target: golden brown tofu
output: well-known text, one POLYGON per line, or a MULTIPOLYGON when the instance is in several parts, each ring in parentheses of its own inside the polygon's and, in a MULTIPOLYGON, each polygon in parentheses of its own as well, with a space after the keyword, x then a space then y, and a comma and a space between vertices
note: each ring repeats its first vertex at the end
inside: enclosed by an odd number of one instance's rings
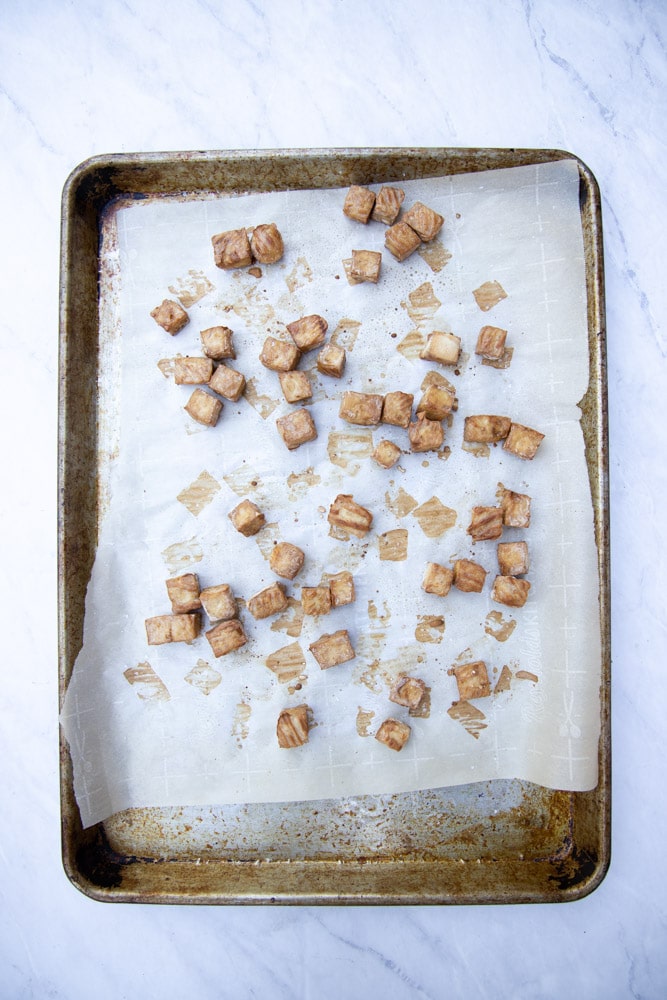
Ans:
POLYGON ((166 580, 166 586, 173 613, 179 614, 198 610, 201 606, 199 577, 193 573, 188 573, 166 580))
POLYGON ((334 608, 350 604, 355 601, 355 590, 353 576, 349 571, 343 571, 330 578, 329 583, 332 605, 334 608))
POLYGON ((327 586, 319 586, 317 587, 302 587, 301 594, 301 604, 305 615, 316 616, 328 614, 331 610, 332 606, 330 588, 327 586))
POLYGON ((351 495, 339 494, 331 504, 328 515, 328 521, 332 526, 343 529, 359 537, 365 536, 370 529, 373 519, 371 512, 356 502, 351 495))
POLYGON ((195 389, 184 408, 193 419, 202 425, 211 426, 215 426, 219 419, 223 406, 222 402, 217 398, 201 389, 195 389))
POLYGON ((470 524, 466 532, 471 535, 473 541, 489 540, 498 538, 502 535, 503 523, 502 507, 493 507, 477 506, 472 508, 472 516, 470 524))
POLYGON ((288 542, 279 542, 274 547, 271 552, 269 559, 269 564, 273 572, 282 577, 291 580, 299 573, 303 566, 305 558, 304 552, 297 546, 288 542))
POLYGON ((491 326, 483 326, 478 336, 475 352, 478 355, 489 360, 500 360, 504 355, 507 331, 502 329, 491 326))
POLYGON ((420 238, 412 228, 404 222, 400 221, 389 227, 385 233, 385 246, 400 263, 406 260, 412 253, 416 251, 421 244, 420 238))
POLYGON ((339 416, 350 423, 363 426, 373 426, 379 424, 381 420, 383 401, 383 396, 378 394, 366 393, 351 391, 345 391, 342 397, 339 410, 339 416))
POLYGON ((214 360, 235 359, 236 355, 233 345, 233 332, 230 328, 223 326, 214 326, 201 331, 200 336, 204 353, 208 357, 214 360))
POLYGON ((506 439, 503 448, 522 459, 531 460, 534 458, 541 443, 545 435, 538 431, 520 424, 512 423, 506 439))
POLYGON ((421 679, 409 677, 403 677, 398 680, 389 695, 389 700, 397 704, 410 709, 414 711, 419 708, 424 698, 426 691, 426 685, 421 679))
POLYGON ((352 185, 347 192, 343 207, 343 213, 352 220, 367 224, 375 203, 375 195, 371 190, 366 187, 356 185, 352 185))
POLYGON ((429 242, 436 236, 442 227, 445 219, 440 215, 420 202, 415 202, 408 211, 403 214, 402 221, 406 223, 415 231, 422 241, 429 242))
POLYGON ((461 339, 453 333, 438 331, 434 331, 427 337, 427 341, 419 356, 423 360, 431 361, 448 366, 458 365, 461 349, 461 339))
POLYGON ((507 294, 502 287, 497 281, 488 281, 472 292, 479 307, 483 311, 488 311, 503 299, 507 297, 507 294))
POLYGON ((250 248, 253 259, 261 264, 272 264, 278 262, 284 254, 284 246, 282 236, 275 223, 255 225, 250 238, 250 248))
POLYGON ((152 310, 150 314, 153 319, 167 332, 173 336, 179 332, 189 321, 189 316, 185 309, 177 302, 173 300, 165 299, 160 305, 152 310))
POLYGON ((176 384, 206 384, 209 382, 213 372, 213 363, 210 358, 200 357, 186 357, 174 359, 174 379, 176 384))
POLYGON ((301 746, 308 742, 309 734, 308 706, 304 704, 283 710, 278 718, 276 730, 279 748, 293 748, 301 746))
POLYGON ((409 739, 411 732, 410 726, 402 722, 392 718, 387 718, 381 725, 375 735, 375 739, 384 744, 391 749, 395 751, 400 751, 409 739))
POLYGON ((393 391, 385 395, 382 410, 381 422, 406 429, 410 422, 414 398, 413 395, 400 391, 393 391))
POLYGON ((367 282, 372 283, 377 283, 379 279, 381 268, 382 256, 381 252, 366 250, 353 250, 351 259, 350 276, 355 283, 367 282))
POLYGON ((157 645, 175 642, 191 642, 199 635, 201 620, 198 612, 184 614, 162 615, 146 619, 145 624, 148 645, 157 645))
POLYGON ((428 419, 441 421, 447 417, 453 410, 456 404, 456 398, 454 394, 447 389, 443 387, 432 384, 427 387, 420 400, 416 409, 417 415, 422 415, 428 419))
POLYGON ((393 467, 399 459, 402 453, 401 449, 394 443, 388 440, 382 440, 377 445, 371 455, 371 457, 377 464, 386 469, 393 467))
POLYGON ((237 603, 231 588, 228 584, 221 584, 202 589, 200 596, 203 608, 211 621, 226 621, 236 617, 238 613, 237 603))
POLYGON ((465 418, 463 441, 471 443, 496 443, 507 437, 511 424, 510 418, 496 415, 474 415, 465 418))
POLYGON ((323 344, 328 327, 326 319, 316 313, 301 318, 287 325, 287 330, 300 351, 307 352, 323 344))
POLYGON ((351 644, 347 630, 340 630, 334 633, 323 635, 308 647, 321 669, 328 669, 354 659, 356 654, 351 644))
POLYGON ((529 557, 528 546, 525 541, 499 543, 497 547, 497 553, 499 572, 501 576, 524 576, 529 570, 529 557))
POLYGON ((245 229, 237 229, 214 235, 211 240, 213 247, 215 265, 222 269, 231 269, 245 267, 252 264, 252 255, 247 233, 245 229))
POLYGON ((290 403, 300 402, 307 399, 312 398, 312 387, 308 376, 305 372, 297 371, 290 371, 288 372, 279 372, 279 378, 281 387, 285 400, 290 403))
POLYGON ((218 394, 231 401, 236 402, 240 398, 244 391, 246 382, 245 377, 239 372, 223 364, 217 367, 210 380, 209 387, 218 394))
POLYGON ((419 415, 416 422, 409 423, 408 434, 412 451, 415 452, 421 452, 433 450, 437 450, 444 444, 444 429, 441 421, 430 420, 422 415, 419 415))
POLYGON ((527 580, 513 576, 502 576, 498 575, 495 579, 493 584, 491 597, 495 602, 512 607, 523 607, 527 600, 531 585, 527 580))
POLYGON ((490 696, 491 690, 487 668, 484 661, 476 661, 463 664, 453 668, 453 673, 456 679, 460 699, 464 701, 477 698, 490 696))
POLYGON ((283 585, 279 583, 273 583, 256 594, 248 600, 247 606, 249 611, 255 619, 264 619, 272 616, 286 609, 288 604, 283 585))
POLYGON ((344 349, 338 345, 329 342, 319 353, 317 357, 317 369, 323 374, 336 378, 340 378, 344 371, 346 359, 346 353, 344 349))
POLYGON ((206 637, 216 658, 233 652, 245 645, 248 641, 242 623, 236 618, 221 622, 206 632, 206 637))
POLYGON ((266 523, 266 518, 257 505, 248 499, 244 499, 230 512, 228 516, 237 531, 247 537, 257 534, 266 523))
POLYGON ((527 495, 514 492, 505 488, 500 483, 501 489, 501 505, 503 512, 504 526, 520 528, 526 528, 530 526, 531 498, 527 495))
POLYGON ((423 590, 428 593, 443 597, 447 596, 450 590, 454 578, 454 574, 453 570, 433 562, 428 562, 424 574, 421 585, 423 590))
POLYGON ((279 372, 289 371, 296 368, 301 356, 301 351, 293 344, 270 336, 265 339, 259 358, 260 362, 268 369, 279 372))
POLYGON ((372 213, 372 219, 390 226, 394 224, 397 218, 406 195, 402 189, 390 186, 382 186, 376 196, 375 203, 372 213))
POLYGON ((470 560, 464 559, 460 559, 455 562, 454 567, 454 584, 461 592, 473 592, 480 593, 483 589, 487 573, 482 566, 470 560))
POLYGON ((311 415, 306 409, 300 408, 276 420, 276 426, 288 450, 294 450, 303 444, 317 439, 317 431, 311 415))

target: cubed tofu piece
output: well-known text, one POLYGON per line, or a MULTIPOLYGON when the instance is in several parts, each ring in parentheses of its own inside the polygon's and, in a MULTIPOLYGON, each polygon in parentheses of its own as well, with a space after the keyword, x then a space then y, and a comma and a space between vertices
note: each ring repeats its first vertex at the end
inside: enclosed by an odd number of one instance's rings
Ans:
POLYGON ((489 540, 498 538, 501 536, 503 528, 503 519, 502 508, 498 507, 475 506, 472 510, 472 516, 467 532, 474 541, 489 540))
POLYGON ((418 249, 421 244, 421 239, 413 229, 402 220, 389 227, 385 233, 385 246, 398 261, 402 262, 418 249))
POLYGON ((346 216, 353 220, 366 224, 369 219, 375 203, 375 194, 369 188, 362 186, 352 185, 349 189, 346 195, 343 207, 343 211, 346 216))
POLYGON ((342 396, 338 416, 350 423, 363 426, 373 426, 379 424, 381 420, 383 401, 383 396, 378 394, 347 391, 342 396))
POLYGON ((406 707, 413 711, 419 708, 423 701, 426 693, 426 685, 421 679, 410 677, 403 677, 398 680, 389 695, 389 700, 396 704, 406 707))
POLYGON ((286 609, 288 604, 283 585, 279 583, 273 583, 256 594, 248 600, 247 606, 249 611, 255 619, 264 619, 272 616, 286 609))
POLYGON ((371 455, 371 457, 377 464, 386 469, 393 467, 399 459, 402 453, 401 449, 394 443, 388 440, 382 440, 377 445, 371 455))
POLYGON ((328 327, 326 319, 316 313, 301 318, 287 325, 287 330, 294 342, 301 352, 307 352, 323 344, 328 327))
POLYGON ((269 564, 273 572, 279 576, 291 580, 299 573, 303 566, 305 558, 304 551, 292 543, 286 542, 279 542, 272 549, 269 559, 269 564))
POLYGON ((211 426, 215 426, 219 419, 223 406, 222 401, 201 389, 195 389, 184 408, 193 419, 202 425, 211 426))
POLYGON ((430 242, 436 236, 442 227, 444 222, 444 218, 436 212, 420 202, 415 202, 408 211, 403 214, 402 221, 409 225, 417 234, 423 242, 430 242))
POLYGON ((385 394, 382 411, 381 422, 391 425, 400 427, 407 429, 411 418, 414 395, 400 391, 393 391, 385 394))
POLYGON ((390 226, 394 224, 398 216, 405 197, 405 193, 402 189, 390 186, 382 186, 376 196, 375 203, 372 213, 372 219, 390 226))
POLYGON ((529 557, 528 546, 525 541, 517 541, 513 542, 503 542, 498 544, 497 549, 497 553, 499 572, 501 576, 522 576, 529 572, 529 557))
POLYGON ((456 396, 446 388, 431 383, 425 390, 417 406, 416 411, 417 415, 422 415, 428 419, 441 421, 447 417, 452 412, 456 405, 456 396))
POLYGON ((221 584, 202 589, 200 596, 203 608, 211 621, 226 621, 238 617, 238 606, 229 584, 221 584))
POLYGON ((430 420, 422 415, 419 415, 416 422, 409 423, 408 434, 412 451, 415 452, 423 452, 433 450, 437 450, 444 444, 444 429, 442 423, 436 420, 430 420))
POLYGON ((265 340, 259 358, 260 362, 268 369, 278 372, 285 372, 296 368, 301 356, 301 352, 295 344, 279 340, 269 335, 265 340))
POLYGON ((252 256, 250 244, 246 230, 242 228, 235 230, 227 231, 213 236, 211 241, 213 246, 215 265, 222 269, 231 269, 245 267, 252 264, 252 256))
POLYGON ((342 376, 345 367, 346 355, 345 349, 336 344, 329 343, 320 351, 317 357, 317 368, 319 372, 330 377, 339 378, 342 376))
POLYGON ((358 537, 363 537, 369 532, 374 517, 371 512, 356 502, 351 495, 339 494, 331 504, 328 515, 328 521, 333 526, 347 531, 358 537))
POLYGON ((491 690, 487 668, 484 661, 476 661, 463 664, 453 668, 453 673, 456 679, 460 701, 466 701, 472 699, 490 696, 491 690))
POLYGON ((510 418, 496 415, 474 415, 465 417, 463 441, 470 443, 496 443, 507 437, 511 424, 510 418))
POLYGON ((531 460, 534 458, 541 443, 544 438, 544 434, 536 430, 517 423, 512 423, 508 434, 504 443, 503 448, 522 459, 531 460))
POLYGON ((197 575, 193 573, 188 573, 166 580, 166 586, 173 613, 178 614, 185 613, 197 610, 201 607, 200 590, 200 583, 197 575))
POLYGON ((366 250, 353 250, 352 254, 350 270, 350 277, 357 283, 365 282, 372 283, 377 283, 380 276, 382 257, 381 252, 366 250))
POLYGON ((283 710, 278 718, 276 731, 279 748, 295 748, 307 744, 309 736, 308 706, 304 704, 283 710))
POLYGON ((487 325, 482 327, 479 333, 475 350, 476 354, 489 360, 499 360, 503 358, 507 334, 506 330, 487 325))
POLYGON ((400 751, 409 739, 411 732, 410 726, 398 720, 391 718, 387 718, 381 725, 375 735, 375 739, 384 744, 391 749, 395 751, 400 751))
POLYGON ((209 387, 218 394, 231 401, 236 402, 240 398, 244 391, 246 382, 245 377, 239 372, 223 364, 217 367, 210 380, 209 387))
POLYGON ((260 264, 272 264, 278 262, 284 254, 284 245, 282 236, 275 223, 255 225, 250 237, 250 248, 253 259, 260 264))
POLYGON ((174 359, 174 379, 176 384, 206 384, 209 382, 213 372, 213 363, 210 358, 202 357, 185 357, 174 359))
POLYGON ((498 575, 495 579, 493 584, 491 597, 495 602, 512 607, 523 607, 527 600, 530 589, 530 582, 524 579, 512 576, 502 576, 498 575))
POLYGON ((316 616, 328 614, 331 610, 332 606, 330 588, 327 586, 318 586, 316 587, 302 587, 301 594, 301 604, 305 615, 316 616))
POLYGON ((351 644, 347 630, 340 630, 334 633, 323 635, 308 647, 321 669, 328 669, 354 659, 356 654, 351 644))
POLYGON ((455 562, 454 567, 454 576, 453 583, 461 592, 473 592, 480 593, 483 589, 487 573, 482 566, 470 560, 464 559, 460 559, 455 562))
POLYGON ((355 601, 355 590, 353 576, 349 571, 342 571, 329 579, 329 586, 332 604, 334 608, 350 604, 355 601))
POLYGON ((419 355, 422 360, 430 361, 449 366, 458 365, 461 349, 461 339, 453 333, 441 331, 435 331, 428 335, 426 344, 419 355))
POLYGON ((206 637, 216 658, 232 653, 246 644, 248 640, 241 622, 236 618, 221 622, 206 632, 206 637))
POLYGON ((307 399, 312 398, 312 387, 307 374, 301 371, 291 371, 287 372, 279 372, 279 378, 281 387, 285 400, 290 403, 300 402, 307 399))
POLYGON ((447 596, 451 588, 454 577, 454 573, 452 569, 433 562, 428 562, 424 574, 421 586, 424 591, 428 593, 443 597, 447 596))
POLYGON ((530 496, 512 491, 505 488, 501 486, 501 505, 503 512, 503 516, 505 527, 526 528, 530 526, 531 508, 531 500, 530 496))
POLYGON ((155 616, 146 620, 145 625, 148 645, 157 645, 175 642, 191 642, 199 636, 201 620, 198 612, 192 613, 155 616))
POLYGON ((188 314, 181 304, 173 300, 165 299, 162 303, 151 311, 150 315, 164 330, 173 336, 179 332, 189 321, 188 314))
POLYGON ((223 326, 214 326, 201 331, 200 336, 204 353, 206 356, 214 360, 235 359, 236 355, 233 343, 233 332, 230 328, 223 326))
POLYGON ((277 419, 276 426, 288 450, 294 450, 303 444, 317 439, 317 431, 311 415, 306 409, 301 408, 277 419))
POLYGON ((247 537, 257 534, 265 524, 266 520, 265 516, 255 503, 246 498, 231 511, 228 516, 237 531, 247 537))

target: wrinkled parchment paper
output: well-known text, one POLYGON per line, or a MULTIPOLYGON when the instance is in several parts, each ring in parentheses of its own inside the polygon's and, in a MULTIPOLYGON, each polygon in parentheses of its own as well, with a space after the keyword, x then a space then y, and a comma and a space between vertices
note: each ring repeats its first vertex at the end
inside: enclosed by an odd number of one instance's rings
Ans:
POLYGON ((588 359, 583 249, 576 164, 565 162, 403 183, 406 207, 419 199, 446 217, 437 242, 400 265, 384 249, 384 225, 355 223, 342 215, 343 189, 184 200, 160 199, 117 205, 105 231, 106 279, 101 302, 101 509, 105 512, 87 596, 84 640, 61 713, 73 760, 76 795, 85 827, 129 807, 297 800, 424 789, 500 777, 522 778, 553 788, 585 790, 596 785, 600 666, 598 584, 592 507, 577 405, 588 384, 588 359), (313 312, 327 318, 330 337, 347 349, 347 365, 341 381, 315 373, 316 351, 303 356, 299 368, 311 372, 317 440, 289 453, 278 436, 274 420, 292 408, 282 398, 277 376, 257 360, 265 336, 286 336, 285 324, 313 312), (143 620, 171 611, 164 580, 187 571, 198 573, 202 587, 227 582, 239 598, 249 644, 237 653, 216 659, 203 632, 194 643, 148 647, 143 620), (355 428, 337 417, 341 391, 405 391, 419 397, 428 380, 441 375, 455 386, 459 401, 441 453, 409 454, 407 432, 395 427, 355 428), (504 530, 503 541, 526 539, 531 557, 529 601, 519 610, 492 603, 490 593, 497 566, 495 541, 472 543, 467 531, 473 505, 495 505, 499 483, 533 497, 531 526, 504 530), (249 387, 239 403, 226 402, 217 428, 196 425, 183 409, 193 387, 174 385, 171 358, 201 354, 199 331, 216 323, 233 328, 237 359, 229 363, 245 374, 249 387), (275 220, 285 239, 285 258, 255 277, 246 269, 227 273, 214 267, 210 239, 216 232, 275 220), (534 462, 523 461, 497 447, 481 455, 461 448, 465 415, 494 412, 543 431, 545 439, 534 462), (242 602, 275 580, 267 559, 276 540, 292 541, 306 551, 305 568, 286 588, 292 600, 286 614, 255 622, 242 602), (448 565, 456 558, 472 558, 489 571, 483 594, 427 595, 419 587, 427 560, 448 565), (354 573, 356 602, 319 619, 301 616, 299 590, 345 568, 354 573), (329 535, 328 507, 339 492, 349 494, 374 513, 373 529, 364 539, 340 540, 329 535), (505 666, 510 678, 496 694, 452 709, 458 693, 451 665, 484 659, 494 688, 505 666), (279 750, 274 729, 281 709, 306 702, 315 721, 306 746, 279 750), (346 627, 357 655, 354 661, 322 672, 307 647, 316 637, 346 627), (432 329, 451 330, 463 339, 463 354, 456 372, 418 359, 419 349, 432 329), (401 673, 421 677, 430 689, 430 707, 418 718, 388 700, 389 689, 401 673), (478 332, 486 324, 507 328, 512 361, 505 369, 484 365, 473 352, 478 332), (343 262, 354 249, 384 251, 379 285, 348 285, 343 262), (149 311, 163 299, 181 297, 191 322, 173 339, 153 322, 149 311), (267 527, 250 539, 235 531, 227 514, 246 496, 266 514, 267 527), (372 738, 388 716, 410 723, 411 739, 399 754, 372 738), (382 438, 406 450, 395 468, 384 471, 368 456, 382 438), (507 296, 487 311, 480 310, 472 291, 496 280, 507 296))

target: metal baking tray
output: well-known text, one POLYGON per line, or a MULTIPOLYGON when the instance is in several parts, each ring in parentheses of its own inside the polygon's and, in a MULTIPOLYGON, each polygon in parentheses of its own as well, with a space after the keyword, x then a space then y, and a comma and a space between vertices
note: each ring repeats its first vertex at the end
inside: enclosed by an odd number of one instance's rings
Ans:
POLYGON ((59 453, 59 673, 61 700, 82 643, 85 593, 94 560, 100 515, 98 486, 103 464, 99 446, 101 351, 113 331, 104 330, 99 307, 106 265, 101 248, 105 212, 117 198, 194 197, 203 194, 327 188, 489 170, 569 158, 578 162, 586 267, 591 379, 581 407, 594 512, 600 588, 602 660, 599 785, 584 794, 549 790, 526 782, 503 780, 416 793, 317 802, 178 809, 133 809, 84 831, 75 800, 68 746, 61 736, 62 853, 67 876, 82 892, 101 901, 219 904, 225 903, 358 904, 514 903, 574 900, 594 890, 604 878, 610 859, 610 619, 605 322, 600 194, 594 177, 582 162, 564 151, 514 149, 390 148, 121 154, 91 158, 73 171, 63 191, 60 288, 59 453))

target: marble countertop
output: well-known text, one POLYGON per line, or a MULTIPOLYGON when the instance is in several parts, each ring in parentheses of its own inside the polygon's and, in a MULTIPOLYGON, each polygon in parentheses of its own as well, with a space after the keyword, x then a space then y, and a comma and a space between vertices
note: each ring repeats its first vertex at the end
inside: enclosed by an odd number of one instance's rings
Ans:
POLYGON ((184 997, 464 997, 661 997, 667 993, 667 854, 664 847, 667 805, 661 764, 665 754, 665 574, 666 530, 658 509, 667 490, 666 451, 664 224, 666 205, 667 8, 662 0, 421 0, 384 2, 247 0, 224 4, 208 0, 79 0, 75 3, 29 2, 0 9, 0 121, 2 125, 2 352, 3 557, 0 578, 5 650, 0 696, 2 761, 0 966, 5 997, 184 997), (598 178, 603 200, 608 333, 613 625, 613 841, 611 870, 597 891, 577 903, 505 907, 279 908, 108 906, 88 900, 68 883, 60 863, 57 736, 56 533, 57 314, 61 188, 72 168, 95 153, 193 149, 444 145, 564 148, 582 157, 598 178))

